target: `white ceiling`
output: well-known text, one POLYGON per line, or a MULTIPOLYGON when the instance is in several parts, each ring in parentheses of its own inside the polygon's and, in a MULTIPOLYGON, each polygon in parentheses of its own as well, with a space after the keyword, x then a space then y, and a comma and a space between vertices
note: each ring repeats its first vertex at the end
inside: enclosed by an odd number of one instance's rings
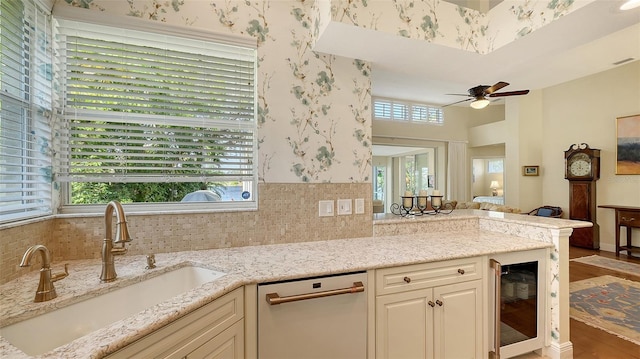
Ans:
MULTIPOLYGON (((446 94, 465 94, 469 88, 479 85, 492 85, 500 80, 511 84, 501 91, 512 91, 526 89, 537 90, 613 68, 615 62, 630 58, 637 62, 640 58, 640 8, 622 12, 618 9, 623 0, 597 0, 537 30, 526 36, 485 55, 470 52, 372 30, 368 30, 335 22, 329 24, 316 45, 318 51, 369 61, 372 65, 372 95, 417 101, 438 105, 449 104, 465 98, 446 94)), ((455 3, 475 0, 448 0, 455 3)))

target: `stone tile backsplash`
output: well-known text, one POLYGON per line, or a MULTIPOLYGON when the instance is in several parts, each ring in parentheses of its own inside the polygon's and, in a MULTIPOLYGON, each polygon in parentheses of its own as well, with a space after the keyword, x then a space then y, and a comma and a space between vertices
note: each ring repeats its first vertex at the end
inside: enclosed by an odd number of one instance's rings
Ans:
MULTIPOLYGON (((305 242, 332 239, 366 237, 372 236, 373 228, 372 220, 371 183, 275 184, 259 184, 259 207, 258 211, 157 215, 126 214, 133 240, 128 246, 129 254, 159 253, 283 243, 305 242), (318 200, 335 200, 341 198, 365 198, 365 213, 340 216, 318 217, 318 200)), ((35 262, 30 269, 17 267, 27 247, 36 244, 45 244, 51 252, 54 272, 60 271, 64 260, 99 258, 104 234, 104 218, 100 216, 50 218, 0 230, 0 284, 5 283, 31 270, 37 270, 41 267, 35 262)))

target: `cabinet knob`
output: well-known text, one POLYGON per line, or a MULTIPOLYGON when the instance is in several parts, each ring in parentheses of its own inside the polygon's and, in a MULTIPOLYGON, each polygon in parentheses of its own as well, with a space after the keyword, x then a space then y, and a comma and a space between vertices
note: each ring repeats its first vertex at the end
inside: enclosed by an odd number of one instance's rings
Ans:
POLYGON ((432 307, 436 306, 434 305, 436 304, 432 301, 428 301, 428 305, 432 307))
POLYGON ((411 278, 406 276, 402 279, 407 283, 410 283, 411 282, 411 278))
POLYGON ((440 305, 438 306, 443 306, 443 302, 439 300, 436 300, 436 304, 440 305))
POLYGON ((466 274, 465 273, 464 269, 458 269, 457 272, 462 275, 466 274))

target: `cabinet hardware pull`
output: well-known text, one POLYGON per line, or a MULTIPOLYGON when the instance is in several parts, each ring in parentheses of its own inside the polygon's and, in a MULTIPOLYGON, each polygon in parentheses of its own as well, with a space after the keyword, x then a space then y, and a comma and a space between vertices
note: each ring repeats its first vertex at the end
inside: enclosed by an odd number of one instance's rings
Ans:
POLYGON ((457 272, 462 275, 466 274, 465 273, 464 269, 458 269, 457 272))
POLYGON ((443 306, 443 302, 439 300, 436 300, 436 304, 440 305, 438 306, 443 306))
POLYGON ((635 221, 635 217, 629 218, 625 217, 621 217, 621 220, 624 221, 635 221))
POLYGON ((324 297, 345 294, 349 294, 353 293, 364 292, 365 288, 362 282, 358 281, 359 282, 354 282, 352 287, 332 290, 314 293, 309 293, 293 295, 284 297, 280 297, 277 293, 270 293, 266 294, 266 300, 270 305, 274 305, 291 302, 324 297))
POLYGON ((410 283, 411 282, 411 278, 410 277, 406 277, 406 275, 403 279, 406 283, 410 283))
POLYGON ((428 305, 432 307, 436 306, 434 305, 436 304, 432 301, 428 301, 428 305))

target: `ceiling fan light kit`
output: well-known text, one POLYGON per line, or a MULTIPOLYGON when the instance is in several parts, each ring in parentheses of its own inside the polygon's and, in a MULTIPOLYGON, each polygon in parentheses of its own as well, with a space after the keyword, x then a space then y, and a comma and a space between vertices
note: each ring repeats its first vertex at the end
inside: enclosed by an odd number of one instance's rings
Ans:
POLYGON ((489 100, 484 98, 479 98, 481 99, 476 99, 476 100, 470 103, 470 106, 475 109, 482 109, 489 105, 490 101, 489 100))
POLYGON ((522 90, 507 92, 495 92, 510 84, 502 81, 501 81, 493 85, 494 86, 479 85, 468 90, 468 94, 451 94, 453 95, 470 97, 467 99, 459 101, 443 106, 444 107, 468 101, 473 100, 470 104, 471 107, 475 109, 482 109, 488 106, 491 101, 485 97, 503 97, 510 96, 525 95, 529 93, 529 90, 522 90))

